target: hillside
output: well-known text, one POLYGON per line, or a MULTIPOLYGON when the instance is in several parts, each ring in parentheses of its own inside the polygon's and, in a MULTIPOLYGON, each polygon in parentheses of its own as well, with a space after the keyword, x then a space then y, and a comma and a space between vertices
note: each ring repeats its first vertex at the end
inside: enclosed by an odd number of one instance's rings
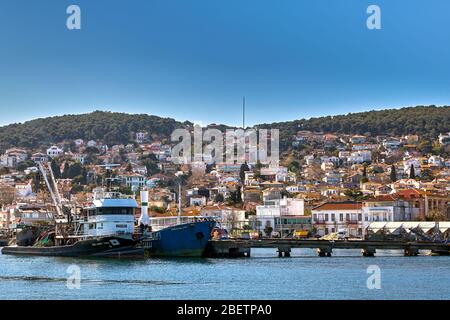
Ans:
MULTIPOLYGON (((108 144, 128 143, 133 140, 135 132, 143 130, 155 135, 169 137, 174 129, 191 125, 190 121, 182 123, 170 118, 164 118, 143 114, 133 114, 96 111, 88 114, 58 116, 38 119, 18 124, 13 124, 0 127, 0 149, 3 150, 12 146, 33 148, 43 146, 48 146, 53 143, 80 138, 84 140, 101 140, 108 144)), ((420 106, 397 109, 352 113, 346 115, 330 116, 259 125, 256 127, 263 128, 280 128, 281 144, 287 144, 289 139, 299 130, 305 130, 342 133, 347 134, 395 135, 418 134, 423 137, 435 139, 440 133, 450 131, 450 106, 441 107, 431 106, 420 106)))
POLYGON ((435 106, 419 106, 397 109, 392 109, 354 113, 350 113, 346 115, 330 116, 259 125, 258 128, 279 128, 281 141, 295 134, 298 130, 322 131, 326 133, 334 132, 344 134, 364 134, 369 133, 373 136, 382 135, 392 135, 397 136, 411 134, 417 134, 422 137, 435 139, 441 133, 450 131, 450 106, 437 107, 435 106))
POLYGON ((165 136, 169 136, 174 129, 181 127, 189 123, 182 123, 170 118, 164 118, 143 114, 131 114, 96 111, 88 114, 57 116, 37 119, 19 124, 13 124, 0 127, 0 149, 3 150, 12 146, 23 147, 31 147, 48 146, 53 143, 65 140, 72 140, 80 138, 86 141, 93 139, 96 140, 101 140, 110 145, 113 144, 128 143, 134 139, 134 133, 141 130, 154 134, 165 136))

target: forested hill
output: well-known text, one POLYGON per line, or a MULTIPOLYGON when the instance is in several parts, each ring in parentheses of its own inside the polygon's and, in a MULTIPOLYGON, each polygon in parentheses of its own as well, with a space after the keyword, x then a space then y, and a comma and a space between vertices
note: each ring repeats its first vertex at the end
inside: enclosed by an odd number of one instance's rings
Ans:
POLYGON ((322 131, 326 133, 357 134, 362 134, 369 133, 373 136, 380 135, 390 135, 397 136, 411 134, 417 134, 422 137, 435 139, 441 133, 450 132, 450 106, 444 106, 440 107, 432 106, 419 106, 397 109, 392 109, 354 113, 350 113, 346 115, 330 116, 275 123, 258 125, 259 128, 279 128, 281 138, 293 135, 299 130, 322 131))
POLYGON ((13 124, 0 127, 0 149, 5 149, 13 146, 20 147, 47 147, 51 144, 65 140, 74 140, 80 138, 86 141, 93 140, 100 140, 109 145, 120 144, 124 144, 134 140, 135 136, 135 132, 144 131, 161 136, 165 136, 169 137, 173 130, 191 124, 187 122, 182 123, 170 118, 164 118, 143 114, 132 114, 98 111, 92 113, 77 115, 67 115, 36 119, 19 124, 13 124))
MULTIPOLYGON (((174 129, 193 125, 189 122, 179 122, 170 118, 164 118, 143 114, 132 114, 98 111, 87 114, 58 116, 38 119, 18 124, 13 124, 0 127, 0 149, 4 150, 12 146, 33 148, 38 147, 47 147, 53 143, 80 138, 84 140, 100 140, 109 145, 118 144, 125 144, 133 141, 137 131, 146 131, 153 135, 162 136, 168 138, 174 129)), ((450 107, 419 106, 414 107, 355 113, 344 115, 314 118, 259 125, 258 128, 279 128, 282 142, 286 143, 298 130, 307 130, 350 134, 395 135, 417 134, 422 137, 435 139, 441 133, 450 131, 450 107)))

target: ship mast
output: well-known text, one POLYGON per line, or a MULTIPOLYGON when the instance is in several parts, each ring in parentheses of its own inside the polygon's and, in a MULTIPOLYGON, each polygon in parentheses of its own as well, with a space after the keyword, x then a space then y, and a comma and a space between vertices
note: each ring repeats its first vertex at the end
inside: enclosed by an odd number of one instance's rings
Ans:
POLYGON ((177 217, 177 225, 181 224, 181 183, 179 183, 178 200, 178 208, 177 212, 178 210, 177 217))

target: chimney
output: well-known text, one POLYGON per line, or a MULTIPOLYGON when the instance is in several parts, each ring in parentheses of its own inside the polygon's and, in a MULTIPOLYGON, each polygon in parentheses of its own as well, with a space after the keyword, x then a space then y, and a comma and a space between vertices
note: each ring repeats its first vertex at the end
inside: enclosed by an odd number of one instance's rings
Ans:
POLYGON ((146 190, 142 190, 144 191, 140 191, 141 205, 141 215, 138 221, 139 225, 149 226, 150 222, 148 214, 148 191, 146 190))

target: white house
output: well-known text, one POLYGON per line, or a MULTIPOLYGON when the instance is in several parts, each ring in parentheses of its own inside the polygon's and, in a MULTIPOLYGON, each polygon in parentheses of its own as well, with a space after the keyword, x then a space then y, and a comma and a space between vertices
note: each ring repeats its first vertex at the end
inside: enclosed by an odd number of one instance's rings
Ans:
POLYGON ((76 139, 75 141, 74 139, 74 144, 78 147, 83 145, 84 143, 83 139, 76 139))
POLYGON ((0 158, 0 165, 8 167, 14 167, 19 163, 26 160, 28 156, 27 157, 27 153, 25 150, 16 148, 12 148, 5 151, 5 155, 4 153, 0 158))
POLYGON ((81 163, 82 164, 84 164, 85 160, 85 155, 81 154, 74 154, 72 158, 72 159, 81 163))
POLYGON ((51 147, 47 149, 47 156, 51 157, 49 158, 54 158, 62 155, 65 152, 62 149, 56 146, 51 146, 51 147))
POLYGON ((439 141, 441 145, 446 145, 450 144, 450 132, 445 134, 440 134, 439 137, 439 141))
POLYGON ((198 195, 194 195, 190 197, 190 206, 205 206, 207 200, 205 196, 198 195))
POLYGON ((434 156, 430 156, 430 158, 428 160, 428 164, 438 166, 440 167, 444 165, 444 159, 442 157, 436 156, 432 155, 434 156))
POLYGON ((327 202, 311 210, 312 216, 312 225, 316 230, 317 234, 322 236, 332 232, 345 231, 350 236, 359 237, 363 237, 363 230, 364 226, 363 221, 363 217, 362 204, 355 202, 327 202))
POLYGON ((19 183, 15 185, 16 193, 17 196, 20 197, 24 198, 29 196, 32 195, 32 188, 31 183, 24 184, 26 183, 20 184, 19 183))
POLYGON ((284 233, 293 231, 292 229, 297 228, 305 223, 304 214, 304 199, 299 199, 287 198, 285 197, 275 204, 271 205, 256 206, 255 227, 257 230, 265 235, 265 230, 269 227, 275 231, 284 233), (289 220, 289 227, 282 222, 285 220, 289 220))
POLYGON ((48 156, 46 154, 42 153, 34 153, 30 159, 36 163, 42 163, 47 162, 48 158, 48 156))
POLYGON ((90 147, 95 147, 97 146, 97 142, 95 140, 91 140, 87 142, 87 146, 90 147))
POLYGON ((145 132, 137 132, 136 135, 136 142, 140 144, 142 144, 144 142, 146 134, 145 132))
POLYGON ((143 175, 137 174, 125 174, 120 176, 121 179, 123 184, 135 191, 145 186, 145 178, 143 175))

